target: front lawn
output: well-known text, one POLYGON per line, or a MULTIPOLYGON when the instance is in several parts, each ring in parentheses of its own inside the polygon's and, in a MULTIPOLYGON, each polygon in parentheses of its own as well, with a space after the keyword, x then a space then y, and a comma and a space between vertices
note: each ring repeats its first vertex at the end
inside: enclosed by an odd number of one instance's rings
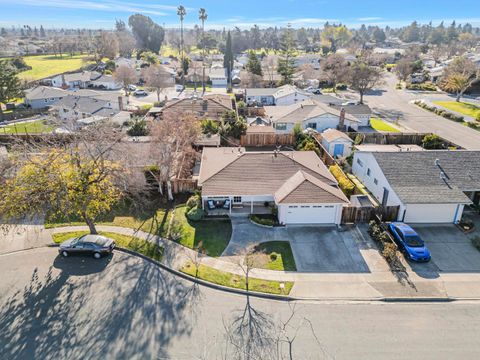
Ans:
POLYGON ((205 252, 207 256, 218 257, 223 253, 229 242, 232 232, 231 220, 227 218, 215 219, 209 219, 197 221, 188 220, 185 214, 186 205, 183 204, 176 207, 173 221, 169 232, 171 237, 179 236, 178 242, 182 245, 192 249, 198 249, 205 252))
POLYGON ((9 134, 14 134, 18 133, 25 134, 23 133, 34 134, 49 133, 53 131, 54 127, 47 124, 46 120, 39 120, 35 121, 25 122, 11 124, 0 128, 0 133, 9 134))
POLYGON ((370 121, 370 126, 375 130, 383 132, 399 132, 401 131, 392 126, 385 121, 378 118, 371 118, 370 121))
POLYGON ((281 271, 297 271, 294 258, 289 241, 272 241, 259 244, 255 248, 254 261, 255 267, 265 269, 281 271))
MULTIPOLYGON (((146 209, 137 213, 132 214, 132 209, 126 204, 119 204, 107 214, 100 218, 96 223, 96 225, 103 225, 124 227, 143 231, 161 236, 166 236, 171 213, 166 204, 162 203, 158 203, 150 209, 146 209)), ((77 218, 68 219, 62 218, 54 219, 46 218, 45 228, 49 228, 69 226, 86 226, 85 222, 77 218)))
POLYGON ((480 117, 480 106, 474 105, 476 104, 466 102, 446 101, 434 101, 433 103, 441 106, 450 110, 475 118, 480 117))
MULTIPOLYGON (((233 288, 246 290, 245 277, 234 274, 221 271, 211 267, 200 264, 198 267, 198 275, 195 264, 188 262, 179 270, 191 276, 198 276, 198 278, 217 284, 233 288)), ((275 281, 258 279, 254 278, 249 278, 249 290, 259 292, 275 294, 288 295, 293 287, 294 282, 284 282, 284 290, 280 286, 281 282, 275 281)))
POLYGON ((45 78, 66 72, 80 69, 88 63, 83 62, 87 57, 87 55, 76 55, 72 56, 65 54, 62 57, 58 56, 56 57, 52 55, 26 56, 24 59, 27 65, 32 67, 32 69, 20 73, 19 77, 28 81, 36 80, 45 78))
MULTIPOLYGON (((109 238, 113 239, 118 247, 125 248, 137 252, 155 260, 160 261, 162 257, 163 253, 163 248, 158 245, 139 238, 115 233, 107 232, 100 232, 100 234, 109 238)), ((52 236, 54 242, 58 244, 71 238, 77 237, 90 233, 88 232, 83 232, 70 232, 54 234, 52 236)))

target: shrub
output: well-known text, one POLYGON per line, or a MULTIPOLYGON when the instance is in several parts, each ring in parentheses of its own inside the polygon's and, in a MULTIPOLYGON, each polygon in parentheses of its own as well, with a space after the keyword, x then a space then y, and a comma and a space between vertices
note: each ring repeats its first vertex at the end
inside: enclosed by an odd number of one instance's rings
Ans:
POLYGON ((186 205, 186 210, 187 212, 191 210, 193 208, 197 207, 197 208, 201 206, 201 197, 197 194, 192 196, 187 200, 186 205))
POLYGON ((423 148, 428 149, 426 150, 439 149, 443 149, 444 147, 443 141, 438 135, 434 134, 430 134, 428 135, 427 135, 423 138, 422 143, 423 148))
POLYGON ((131 127, 127 130, 127 134, 130 136, 145 136, 149 133, 146 121, 141 119, 137 119, 136 121, 135 119, 131 127))
POLYGON ((475 117, 476 120, 479 121, 480 121, 480 112, 478 112, 475 117))
POLYGON ((480 236, 475 236, 477 237, 471 238, 472 245, 480 251, 480 236))
POLYGON ((402 88, 402 87, 401 83, 397 83, 395 88, 398 90, 401 90, 402 88))
POLYGON ((387 260, 387 261, 391 263, 395 261, 396 259, 396 248, 394 244, 390 243, 384 243, 383 249, 382 252, 382 256, 384 256, 387 260))
POLYGON ((204 210, 198 207, 192 207, 187 213, 186 211, 186 216, 189 220, 194 221, 199 221, 203 218, 204 214, 204 210))
POLYGON ((479 127, 479 125, 473 122, 467 122, 467 126, 474 129, 478 129, 479 127))
POLYGON ((217 123, 212 120, 203 120, 201 123, 202 133, 205 134, 217 134, 219 130, 218 125, 217 123))
POLYGON ((338 182, 340 188, 344 193, 347 197, 349 197, 353 194, 355 189, 355 185, 351 182, 338 165, 333 165, 329 167, 329 171, 331 172, 338 182))
POLYGON ((274 216, 270 216, 266 215, 265 216, 257 215, 250 215, 249 218, 252 222, 262 225, 267 226, 273 226, 278 223, 277 222, 276 218, 274 216))
POLYGON ((437 91, 437 89, 435 85, 433 83, 429 82, 424 82, 426 83, 418 84, 413 84, 409 83, 406 85, 406 89, 410 90, 419 91, 437 91))

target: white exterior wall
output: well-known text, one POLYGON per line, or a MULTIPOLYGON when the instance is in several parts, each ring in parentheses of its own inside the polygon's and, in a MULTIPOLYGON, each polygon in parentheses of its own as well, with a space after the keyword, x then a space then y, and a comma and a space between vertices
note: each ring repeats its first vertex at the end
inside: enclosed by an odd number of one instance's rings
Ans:
POLYGON ((275 99, 275 105, 280 105, 278 106, 287 105, 291 105, 296 103, 301 102, 309 98, 309 97, 300 93, 292 93, 287 95, 279 97, 275 99))
POLYGON ((358 125, 361 126, 370 126, 370 119, 371 115, 369 114, 367 115, 354 115, 355 117, 361 121, 362 122, 358 125))
POLYGON ((283 224, 340 224, 343 204, 325 204, 282 204, 278 205, 278 214, 279 222, 283 224), (314 206, 322 206, 320 207, 312 207, 314 206))
MULTIPOLYGON (((331 114, 325 114, 320 116, 306 120, 302 121, 302 128, 307 129, 311 123, 315 123, 317 128, 313 128, 317 131, 320 132, 331 128, 336 129, 339 123, 339 117, 335 115, 331 114)), ((289 122, 286 118, 287 126, 285 130, 277 130, 276 128, 276 133, 283 134, 291 133, 295 125, 295 122, 289 122)), ((351 127, 356 130, 358 129, 358 123, 345 120, 345 124, 351 127)), ((277 122, 282 123, 283 121, 277 122)))
POLYGON ((273 96, 271 95, 264 95, 262 96, 247 96, 246 99, 247 104, 251 104, 255 102, 261 104, 268 106, 276 105, 275 104, 275 100, 273 96), (262 102, 262 97, 264 100, 263 104, 262 102))
POLYGON ((211 78, 212 86, 213 87, 220 88, 226 88, 227 86, 227 79, 217 79, 213 78, 212 80, 211 78))
POLYGON ((62 97, 51 97, 53 98, 38 99, 28 100, 30 99, 25 98, 25 103, 30 106, 32 107, 30 108, 37 109, 42 108, 50 106, 54 104, 58 101, 62 99, 62 97))
POLYGON ((93 87, 99 87, 103 86, 105 89, 110 90, 117 90, 122 88, 122 86, 112 81, 113 82, 101 82, 96 81, 92 82, 92 84, 93 87))
POLYGON ((343 144, 344 146, 344 150, 342 156, 347 157, 351 154, 352 150, 352 142, 342 138, 339 138, 329 143, 324 139, 322 140, 322 144, 329 153, 333 156, 334 152, 335 145, 338 144, 343 144))

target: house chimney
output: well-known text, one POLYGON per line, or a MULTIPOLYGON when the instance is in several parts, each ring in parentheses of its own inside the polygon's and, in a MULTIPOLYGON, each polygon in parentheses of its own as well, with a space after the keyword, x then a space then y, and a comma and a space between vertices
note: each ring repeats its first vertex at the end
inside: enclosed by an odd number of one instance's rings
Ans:
POLYGON ((124 110, 123 101, 123 97, 121 96, 118 97, 118 102, 119 110, 122 111, 124 110))
POLYGON ((340 111, 339 122, 338 126, 338 130, 343 131, 345 130, 345 109, 342 107, 340 111))

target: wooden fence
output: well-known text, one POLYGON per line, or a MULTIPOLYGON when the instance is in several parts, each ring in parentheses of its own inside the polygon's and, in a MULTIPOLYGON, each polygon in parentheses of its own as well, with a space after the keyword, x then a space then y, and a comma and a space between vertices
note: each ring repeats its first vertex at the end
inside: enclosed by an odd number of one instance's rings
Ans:
POLYGON ((314 138, 317 144, 318 151, 318 155, 326 166, 328 167, 336 164, 336 162, 332 155, 325 149, 321 142, 322 138, 320 134, 315 134, 314 138))
MULTIPOLYGON (((389 133, 367 132, 348 132, 347 134, 351 139, 356 141, 359 136, 361 137, 361 143, 364 144, 392 145, 408 145, 413 144, 421 146, 423 141, 423 138, 427 135, 432 135, 429 133, 389 133)), ((459 147, 459 146, 446 140, 442 138, 442 142, 443 141, 446 148, 451 147, 459 147)))
POLYGON ((173 188, 172 190, 174 194, 185 193, 190 193, 194 192, 197 188, 197 181, 192 179, 175 179, 173 182, 173 188))
POLYGON ((290 146, 294 144, 294 138, 293 134, 283 134, 261 133, 250 133, 241 136, 240 143, 241 146, 249 146, 260 147, 265 146, 286 145, 290 145, 290 146))
POLYGON ((379 206, 377 207, 344 207, 342 211, 342 223, 347 223, 368 222, 375 219, 375 216, 383 221, 396 221, 398 216, 399 206, 379 206))

